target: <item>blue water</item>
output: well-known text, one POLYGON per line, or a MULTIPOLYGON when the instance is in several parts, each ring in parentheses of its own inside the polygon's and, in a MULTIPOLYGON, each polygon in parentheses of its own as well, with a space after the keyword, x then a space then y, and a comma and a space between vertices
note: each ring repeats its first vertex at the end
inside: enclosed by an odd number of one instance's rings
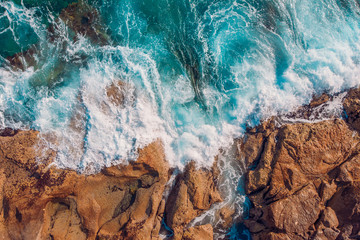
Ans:
POLYGON ((307 0, 254 0, 242 1, 210 0, 89 0, 87 8, 98 12, 97 29, 107 36, 107 42, 99 43, 88 37, 72 31, 69 24, 57 19, 62 9, 72 1, 25 1, 0 1, 0 123, 2 127, 30 128, 40 130, 45 142, 51 147, 59 151, 57 163, 60 167, 68 167, 83 171, 97 171, 102 167, 136 158, 137 149, 159 138, 163 141, 168 161, 181 169, 187 161, 194 160, 204 166, 210 166, 219 149, 230 145, 233 138, 241 136, 247 126, 257 124, 262 119, 275 114, 287 112, 309 101, 313 95, 326 91, 333 93, 358 85, 360 81, 360 40, 360 10, 358 1, 328 0, 311 1, 307 0), (34 47, 35 63, 29 64, 22 70, 13 68, 6 58, 34 47), (113 105, 106 94, 106 88, 119 80, 126 84, 123 90, 124 106, 113 105), (48 41, 48 26, 56 26, 55 41, 48 41))

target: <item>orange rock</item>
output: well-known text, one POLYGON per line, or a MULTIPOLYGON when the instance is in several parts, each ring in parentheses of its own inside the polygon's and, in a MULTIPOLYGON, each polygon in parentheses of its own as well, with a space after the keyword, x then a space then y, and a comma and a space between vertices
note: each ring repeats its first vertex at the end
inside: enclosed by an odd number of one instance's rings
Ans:
POLYGON ((0 219, 0 230, 9 235, 9 239, 35 239, 39 237, 43 239, 94 239, 98 237, 107 238, 116 236, 120 239, 150 239, 152 235, 158 236, 159 226, 164 209, 164 204, 162 200, 163 191, 168 180, 168 165, 165 159, 161 142, 155 142, 139 151, 139 160, 126 166, 116 166, 104 169, 101 173, 87 176, 78 174, 73 171, 57 169, 53 167, 36 164, 38 160, 49 163, 55 155, 50 150, 40 155, 34 147, 39 143, 38 133, 34 131, 20 131, 13 136, 0 137, 0 165, 1 173, 0 178, 3 191, 1 192, 3 213, 0 219), (154 225, 158 225, 158 231, 153 231, 154 225), (36 159, 43 155, 44 159, 36 159))
POLYGON ((0 216, 0 234, 6 239, 101 239, 158 239, 165 208, 173 210, 172 228, 182 236, 185 231, 187 240, 195 236, 205 239, 212 235, 212 227, 208 225, 185 230, 185 225, 202 212, 210 208, 211 204, 221 200, 215 185, 215 170, 196 169, 194 164, 187 165, 185 172, 179 178, 179 188, 175 188, 176 196, 173 202, 170 197, 166 203, 162 196, 169 177, 169 166, 165 159, 163 147, 161 141, 155 141, 139 151, 138 160, 125 165, 118 165, 103 169, 100 173, 91 175, 81 175, 72 170, 58 169, 51 165, 56 154, 42 144, 37 131, 11 131, 7 130, 0 135, 0 198, 1 208, 3 212, 0 216))
POLYGON ((183 173, 178 175, 176 181, 175 186, 169 196, 167 202, 165 212, 167 225, 176 232, 180 231, 182 236, 183 227, 195 217, 199 215, 206 210, 208 210, 213 203, 222 201, 219 193, 216 187, 216 170, 197 169, 194 162, 187 165, 183 173))
POLYGON ((307 231, 311 225, 313 225, 319 217, 320 211, 320 199, 313 185, 309 184, 309 185, 305 187, 295 194, 287 198, 277 201, 273 203, 268 206, 267 218, 269 219, 271 224, 276 228, 287 233, 295 233, 300 234, 307 231))
POLYGON ((126 102, 126 100, 128 100, 128 104, 133 104, 134 98, 134 91, 130 85, 122 81, 116 81, 112 83, 106 88, 106 92, 108 99, 109 97, 110 102, 119 107, 123 107, 126 102))
POLYGON ((207 225, 204 225, 188 228, 184 233, 182 237, 182 240, 209 240, 213 239, 213 229, 211 225, 209 224, 205 224, 207 225))
MULTIPOLYGON (((360 231, 360 221, 356 220, 358 213, 359 194, 358 188, 360 165, 360 137, 353 129, 360 130, 357 126, 360 98, 359 89, 351 90, 344 101, 344 106, 348 115, 347 123, 343 120, 337 119, 311 123, 300 123, 288 124, 274 128, 270 120, 253 129, 249 129, 244 141, 240 143, 239 161, 244 160, 250 169, 246 175, 246 191, 254 206, 250 213, 249 219, 245 223, 252 235, 253 239, 339 239, 346 239, 360 231)), ((325 97, 320 104, 329 99, 325 97)), ((320 106, 315 102, 313 107, 320 106)), ((310 105, 308 111, 311 112, 310 105)))

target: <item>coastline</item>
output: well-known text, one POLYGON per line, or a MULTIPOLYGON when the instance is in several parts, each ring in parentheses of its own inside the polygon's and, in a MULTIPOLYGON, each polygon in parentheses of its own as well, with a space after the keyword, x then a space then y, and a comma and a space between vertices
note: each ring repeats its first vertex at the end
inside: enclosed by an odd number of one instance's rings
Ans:
MULTIPOLYGON (((260 125, 248 131, 246 139, 242 144, 243 155, 249 170, 246 175, 246 192, 253 205, 248 218, 244 222, 251 233, 253 239, 345 239, 357 238, 359 232, 358 205, 360 201, 359 194, 359 177, 358 173, 360 169, 359 160, 360 156, 359 119, 359 109, 360 93, 359 89, 350 89, 342 101, 344 107, 343 114, 344 118, 334 117, 327 120, 310 123, 295 123, 276 126, 275 119, 266 120, 260 125)), ((313 105, 320 106, 314 101, 308 105, 300 108, 299 115, 311 109, 313 105)), ((326 96, 321 104, 326 104, 332 97, 326 96)))
MULTIPOLYGON (((166 161, 161 142, 155 142, 140 150, 138 160, 125 165, 117 165, 104 169, 99 173, 92 175, 81 175, 72 170, 55 168, 51 163, 57 154, 50 149, 39 149, 38 131, 3 130, 0 137, 1 177, 1 206, 2 210, 0 230, 4 239, 139 239, 160 239, 159 233, 173 239, 212 239, 214 230, 210 224, 189 227, 189 223, 196 217, 209 210, 214 204, 223 200, 218 188, 218 181, 221 170, 217 163, 210 169, 198 169, 193 161, 185 167, 184 171, 175 174, 166 161)), ((358 190, 360 162, 360 143, 358 118, 360 97, 360 89, 350 89, 343 101, 347 119, 336 118, 312 123, 294 123, 276 124, 276 118, 269 119, 256 127, 248 130, 244 138, 236 140, 237 152, 236 161, 243 161, 249 170, 245 175, 245 191, 253 206, 243 223, 249 230, 253 239, 336 239, 340 236, 344 238, 355 235, 360 225, 356 219, 359 199, 358 190)), ((234 210, 229 206, 218 210, 218 216, 221 220, 225 239, 231 237, 229 230, 234 223, 234 210)), ((309 104, 315 108, 320 104, 309 104)), ((320 101, 322 105, 328 101, 320 101)))
MULTIPOLYGON (((146 138, 146 144, 136 145, 150 129, 156 129, 161 122, 151 104, 146 104, 135 111, 146 112, 142 115, 127 115, 133 112, 138 101, 145 101, 146 90, 140 90, 130 81, 111 74, 107 82, 92 82, 90 94, 83 90, 71 95, 77 102, 63 114, 69 114, 69 129, 76 138, 67 138, 33 130, 0 129, 0 239, 60 239, 173 239, 177 240, 240 239, 351 239, 360 237, 360 194, 360 88, 355 88, 332 95, 325 93, 315 97, 311 102, 290 113, 273 116, 250 128, 227 149, 211 148, 211 157, 218 152, 215 158, 204 158, 196 163, 197 149, 210 147, 197 141, 220 144, 232 141, 216 141, 216 125, 200 130, 197 138, 181 139, 187 143, 181 146, 184 152, 194 146, 185 156, 192 161, 173 167, 170 160, 166 158, 166 149, 160 139, 146 138), (92 149, 88 148, 92 118, 106 119, 92 134, 92 149), (133 136, 131 125, 125 119, 132 119, 135 126, 144 124, 151 127, 138 130, 141 134, 133 136), (124 135, 130 138, 115 139, 119 129, 127 131, 124 135), (61 159, 70 160, 61 166, 56 160, 61 153, 61 159), (137 160, 127 162, 124 156, 129 153, 137 160), (91 157, 88 163, 83 161, 87 152, 91 157), (125 118, 119 120, 119 110, 129 108, 120 115, 125 118), (96 102, 91 117, 88 109, 96 102), (63 152, 52 146, 64 147, 63 152), (98 148, 99 138, 104 145, 98 148), (149 117, 148 122, 137 121, 149 117)), ((69 62, 61 58, 69 46, 85 40, 97 47, 108 46, 112 48, 113 41, 105 28, 99 10, 82 1, 72 3, 62 10, 59 15, 44 31, 46 41, 60 45, 56 50, 59 58, 48 64, 47 53, 40 45, 32 45, 26 50, 6 58, 6 67, 20 76, 29 68, 39 72, 28 82, 36 91, 43 87, 54 88, 58 85, 68 84, 59 80, 67 67, 80 68, 88 64, 88 55, 81 53, 69 62), (62 27, 68 28, 69 37, 61 38, 62 27)), ((194 106, 207 113, 199 87, 201 83, 197 64, 191 67, 183 55, 179 62, 183 64, 191 82, 190 92, 194 91, 194 106)), ((184 118, 180 125, 193 120, 185 106, 179 116, 184 118)), ((107 78, 94 73, 101 70, 97 68, 83 74, 107 78)), ((151 92, 155 106, 156 92, 151 92)), ((229 101, 232 108, 244 107, 236 105, 229 101)), ((12 114, 17 115, 19 110, 14 107, 12 114)), ((262 107, 260 101, 252 107, 262 107)), ((65 90, 62 97, 70 98, 65 90)), ((153 75, 145 76, 148 82, 153 75)), ((282 111, 275 108, 269 112, 282 111)), ((245 129, 244 124, 237 128, 245 129)))

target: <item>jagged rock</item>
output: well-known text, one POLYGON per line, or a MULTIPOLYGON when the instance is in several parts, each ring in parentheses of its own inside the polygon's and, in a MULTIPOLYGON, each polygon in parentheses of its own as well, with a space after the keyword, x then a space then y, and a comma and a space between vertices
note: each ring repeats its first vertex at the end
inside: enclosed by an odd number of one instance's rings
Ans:
POLYGON ((235 209, 233 207, 229 206, 226 206, 222 208, 216 213, 221 220, 222 220, 221 226, 223 229, 227 229, 230 228, 233 222, 233 216, 235 213, 235 209))
POLYGON ((320 213, 320 199, 318 195, 314 186, 310 184, 305 187, 295 194, 289 197, 275 202, 271 204, 267 207, 267 215, 264 217, 269 220, 270 226, 285 232, 290 233, 299 233, 306 232, 310 226, 314 224, 318 218, 320 213))
POLYGON ((163 192, 168 181, 170 172, 168 164, 165 159, 164 150, 160 141, 155 141, 139 151, 139 155, 137 160, 126 165, 119 165, 105 168, 99 173, 91 175, 82 175, 71 170, 59 169, 52 165, 56 153, 45 146, 37 131, 15 131, 7 129, 1 131, 0 142, 0 205, 2 212, 0 216, 0 239, 52 239, 56 240, 73 239, 159 239, 159 233, 163 220, 165 208, 167 216, 173 216, 171 224, 180 239, 212 239, 213 231, 211 225, 199 226, 187 229, 186 224, 199 214, 208 209, 214 203, 221 200, 215 185, 215 180, 218 173, 215 167, 211 170, 197 169, 193 163, 186 166, 185 172, 178 177, 177 187, 172 190, 175 194, 175 198, 169 197, 166 203, 163 197, 163 192))
POLYGON ((334 118, 335 116, 330 112, 326 111, 326 107, 327 107, 329 102, 333 100, 335 96, 331 96, 326 93, 324 93, 320 95, 315 95, 310 103, 306 105, 304 105, 300 107, 294 111, 286 114, 285 117, 292 119, 299 119, 314 120, 318 120, 324 118, 334 118))
POLYGON ((351 89, 346 96, 343 103, 344 109, 346 113, 347 117, 347 121, 352 127, 358 131, 360 131, 360 88, 356 88, 358 89, 351 89))
POLYGON ((308 106, 311 108, 314 108, 319 106, 327 102, 331 99, 331 96, 327 95, 329 94, 324 93, 319 96, 315 96, 309 104, 308 106))
POLYGON ((331 181, 331 184, 326 181, 323 181, 321 187, 320 192, 320 196, 322 200, 322 202, 326 203, 327 201, 331 199, 331 198, 337 190, 337 186, 335 182, 333 181, 331 181))
POLYGON ((183 232, 183 227, 193 219, 204 211, 210 208, 210 206, 214 203, 222 201, 219 193, 216 187, 217 170, 214 166, 212 170, 202 169, 197 169, 194 162, 187 165, 183 173, 178 175, 176 181, 175 185, 168 198, 165 210, 166 220, 167 225, 175 231, 175 239, 179 239, 183 232))
MULTIPOLYGON (((347 123, 343 120, 337 119, 311 123, 295 123, 274 127, 274 119, 267 121, 255 128, 249 129, 243 141, 238 141, 240 151, 238 160, 244 160, 249 169, 246 178, 246 191, 254 206, 250 213, 249 219, 244 222, 255 239, 347 239, 356 238, 360 230, 360 182, 360 137, 353 129, 360 130, 358 121, 360 109, 360 93, 359 89, 350 90, 344 101, 344 107, 347 114, 347 123)), ((319 101, 307 106, 309 112, 325 103, 330 98, 325 95, 319 101)))
POLYGON ((58 169, 48 165, 56 155, 51 150, 43 151, 36 131, 20 131, 13 136, 0 137, 0 174, 2 189, 0 193, 3 213, 0 218, 2 236, 9 235, 8 239, 50 239, 84 239, 107 238, 117 236, 118 239, 149 239, 153 236, 157 237, 165 205, 162 199, 163 192, 169 176, 168 172, 169 168, 164 156, 161 142, 155 142, 140 150, 138 160, 125 166, 120 165, 106 168, 100 173, 88 176, 80 175, 73 171, 58 169), (38 160, 44 164, 38 165, 38 160))
POLYGON ((321 216, 320 221, 323 225, 324 227, 329 228, 337 228, 339 224, 339 222, 336 215, 335 211, 332 208, 328 207, 324 209, 321 216))
POLYGON ((244 225, 248 228, 251 233, 261 233, 265 228, 266 227, 262 224, 253 220, 245 220, 244 223, 244 225))
POLYGON ((266 194, 265 198, 269 201, 273 201, 287 196, 300 189, 311 180, 328 172, 342 163, 353 153, 358 149, 357 145, 359 140, 358 136, 353 137, 353 133, 348 127, 344 121, 338 120, 309 124, 298 124, 286 125, 275 131, 264 139, 264 146, 259 163, 255 169, 248 171, 246 189, 248 194, 266 189, 266 194))
MULTIPOLYGON (((352 230, 348 233, 350 236, 358 234, 360 230, 360 182, 353 182, 348 184, 338 190, 333 197, 329 202, 328 206, 333 209, 336 214, 339 224, 339 229, 341 230, 347 228, 352 230)), ((346 231, 342 231, 341 235, 345 236, 344 232, 346 231)))

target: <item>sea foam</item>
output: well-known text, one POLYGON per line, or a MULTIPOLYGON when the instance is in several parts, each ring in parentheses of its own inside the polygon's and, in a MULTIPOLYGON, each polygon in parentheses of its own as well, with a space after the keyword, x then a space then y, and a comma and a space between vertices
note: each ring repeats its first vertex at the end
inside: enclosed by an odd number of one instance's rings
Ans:
POLYGON ((181 0, 111 1, 89 1, 100 13, 102 23, 111 40, 108 44, 99 46, 86 37, 79 34, 74 42, 66 22, 57 19, 57 15, 47 8, 35 7, 28 8, 6 1, 0 3, 1 11, 0 36, 15 43, 16 47, 8 51, 23 51, 36 42, 34 56, 37 62, 34 66, 30 65, 23 71, 14 69, 7 63, 5 52, 1 52, 2 65, 0 69, 0 121, 2 127, 8 127, 39 130, 50 147, 58 151, 56 163, 59 167, 72 168, 82 172, 97 172, 103 167, 136 159, 138 149, 157 139, 162 139, 168 161, 172 166, 182 169, 187 162, 194 160, 199 166, 210 167, 219 150, 230 147, 234 138, 241 137, 247 126, 253 126, 263 119, 273 115, 284 114, 310 101, 313 95, 324 92, 337 93, 359 84, 359 52, 359 7, 356 1, 339 1, 329 0, 315 1, 199 1, 181 0), (123 90, 124 103, 121 107, 114 105, 107 95, 106 89, 119 80, 128 86, 123 90), (56 42, 50 42, 46 37, 49 23, 56 25, 56 42), (23 32, 28 32, 29 41, 24 39, 23 32))

